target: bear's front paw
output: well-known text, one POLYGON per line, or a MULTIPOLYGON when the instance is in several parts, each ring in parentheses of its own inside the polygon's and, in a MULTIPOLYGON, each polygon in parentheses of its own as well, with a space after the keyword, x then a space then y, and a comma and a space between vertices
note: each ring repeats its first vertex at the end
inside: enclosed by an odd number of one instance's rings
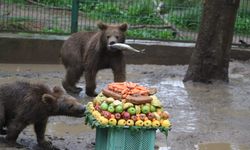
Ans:
POLYGON ((90 97, 96 97, 98 94, 95 92, 90 91, 86 91, 86 95, 88 95, 90 97))
POLYGON ((5 143, 10 147, 14 147, 18 149, 21 148, 23 148, 26 147, 18 143, 15 142, 17 141, 7 140, 5 138, 4 143, 5 143))
POLYGON ((53 146, 51 141, 42 141, 44 142, 39 142, 38 146, 39 144, 39 148, 40 147, 46 150, 61 150, 55 146, 53 146))
POLYGON ((72 93, 78 94, 79 93, 82 91, 82 88, 78 87, 71 87, 68 91, 72 93))
POLYGON ((81 92, 82 90, 82 88, 74 86, 69 86, 71 85, 67 84, 67 82, 63 81, 62 83, 63 87, 67 92, 77 94, 81 92))

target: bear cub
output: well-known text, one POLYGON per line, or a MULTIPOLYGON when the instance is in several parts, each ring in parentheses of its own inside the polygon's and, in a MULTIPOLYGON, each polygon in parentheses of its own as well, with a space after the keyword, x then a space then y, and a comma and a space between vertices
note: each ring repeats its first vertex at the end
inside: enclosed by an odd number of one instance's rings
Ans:
POLYGON ((85 106, 78 102, 78 100, 70 96, 65 94, 62 88, 56 86, 51 90, 47 85, 41 84, 33 84, 26 82, 20 81, 15 83, 3 84, 0 88, 0 129, 1 133, 5 133, 4 127, 8 128, 7 129, 6 142, 11 146, 18 146, 16 140, 21 131, 26 127, 31 124, 33 124, 37 139, 38 145, 45 149, 53 149, 51 142, 45 140, 45 133, 47 121, 49 116, 63 115, 77 117, 83 117, 85 110, 85 106))
POLYGON ((97 95, 95 91, 96 87, 96 77, 98 70, 106 68, 111 68, 113 72, 115 82, 122 82, 126 80, 125 71, 125 62, 123 52, 119 50, 109 48, 109 44, 110 45, 117 43, 125 43, 125 33, 128 27, 126 23, 119 25, 108 25, 101 22, 98 25, 99 31, 95 32, 80 32, 72 34, 70 38, 65 41, 61 49, 61 59, 64 66, 66 70, 66 74, 62 84, 65 90, 69 92, 75 93, 79 93, 82 89, 76 86, 76 84, 82 76, 83 72, 85 73, 86 89, 85 93, 89 96, 93 97, 97 95))

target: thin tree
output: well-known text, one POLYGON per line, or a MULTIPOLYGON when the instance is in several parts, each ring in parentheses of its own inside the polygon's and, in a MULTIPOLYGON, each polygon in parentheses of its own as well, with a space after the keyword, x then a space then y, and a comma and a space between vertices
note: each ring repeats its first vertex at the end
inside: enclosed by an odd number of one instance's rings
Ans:
POLYGON ((188 69, 185 76, 183 81, 191 81, 198 82, 209 83, 214 80, 221 80, 227 82, 229 81, 228 72, 232 39, 233 39, 233 33, 234 25, 236 18, 237 10, 239 6, 240 0, 204 0, 204 5, 203 10, 199 32, 195 48, 192 54, 188 69))

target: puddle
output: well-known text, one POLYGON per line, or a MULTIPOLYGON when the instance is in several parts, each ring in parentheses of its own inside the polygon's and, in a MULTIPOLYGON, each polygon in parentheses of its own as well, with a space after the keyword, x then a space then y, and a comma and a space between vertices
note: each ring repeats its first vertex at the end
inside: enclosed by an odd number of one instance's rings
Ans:
POLYGON ((173 80, 174 79, 168 79, 170 80, 161 81, 160 84, 163 85, 170 85, 174 87, 178 87, 183 88, 185 87, 182 81, 181 81, 177 79, 173 80))
POLYGON ((159 147, 159 149, 157 150, 171 150, 171 148, 169 147, 159 147))
POLYGON ((207 143, 205 144, 199 144, 198 146, 198 150, 232 150, 231 145, 227 143, 207 143))
POLYGON ((46 134, 61 136, 61 137, 67 135, 71 134, 69 135, 72 136, 76 136, 85 132, 93 131, 93 129, 91 129, 88 125, 87 127, 84 123, 78 124, 72 124, 72 125, 59 122, 55 122, 57 123, 49 123, 47 126, 46 134))
MULTIPOLYGON (((89 132, 93 132, 93 129, 92 129, 88 126, 83 123, 85 122, 76 121, 73 123, 67 123, 55 121, 48 123, 46 127, 46 132, 44 132, 48 135, 52 135, 62 137, 68 135, 73 136, 77 136, 84 133, 89 132)), ((33 130, 33 126, 31 125, 29 125, 25 130, 27 133, 34 132, 33 130)), ((70 120, 69 118, 68 120, 70 120)))
POLYGON ((249 150, 250 147, 248 147, 244 145, 239 145, 239 146, 228 144, 230 143, 203 143, 205 144, 200 144, 198 145, 198 149, 196 150, 249 150))

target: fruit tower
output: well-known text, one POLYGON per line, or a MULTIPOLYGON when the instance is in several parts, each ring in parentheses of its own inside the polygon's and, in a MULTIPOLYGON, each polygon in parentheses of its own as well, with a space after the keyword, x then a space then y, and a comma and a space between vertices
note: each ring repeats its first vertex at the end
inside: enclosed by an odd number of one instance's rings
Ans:
POLYGON ((87 104, 86 118, 85 122, 93 127, 124 127, 140 129, 146 129, 150 128, 159 129, 163 132, 167 134, 167 133, 171 126, 169 119, 169 113, 163 110, 163 106, 155 94, 157 92, 155 88, 148 88, 135 83, 129 82, 115 82, 107 85, 98 96, 93 99, 93 101, 87 104))

